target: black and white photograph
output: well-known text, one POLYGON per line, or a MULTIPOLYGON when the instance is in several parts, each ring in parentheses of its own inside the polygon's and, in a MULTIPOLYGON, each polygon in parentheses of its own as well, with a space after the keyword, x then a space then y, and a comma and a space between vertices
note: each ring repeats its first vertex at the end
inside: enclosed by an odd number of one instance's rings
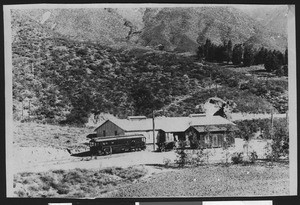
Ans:
MULTIPOLYGON (((116 198, 233 197, 284 196, 297 195, 297 143, 295 5, 229 4, 24 4, 20 5, 4 5, 5 68, 6 160, 7 198, 70 198, 75 199, 116 198)), ((245 202, 236 202, 235 205, 249 205, 245 202)))

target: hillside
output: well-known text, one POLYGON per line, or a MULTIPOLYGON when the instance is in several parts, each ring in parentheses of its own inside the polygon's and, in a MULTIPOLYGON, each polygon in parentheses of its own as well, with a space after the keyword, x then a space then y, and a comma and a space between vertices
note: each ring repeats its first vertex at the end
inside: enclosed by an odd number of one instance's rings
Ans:
POLYGON ((256 20, 264 26, 271 31, 282 35, 287 36, 287 23, 288 19, 287 18, 288 10, 288 6, 286 5, 278 5, 274 6, 266 5, 261 5, 257 6, 257 5, 253 6, 249 5, 246 5, 242 6, 236 7, 248 15, 252 18, 256 20))
MULTIPOLYGON (((282 20, 278 22, 279 17, 275 17, 269 22, 263 21, 238 9, 229 7, 204 7, 182 8, 178 7, 170 8, 103 8, 65 9, 21 10, 23 14, 40 23, 44 26, 70 39, 80 41, 89 41, 99 43, 103 45, 138 45, 154 47, 160 44, 164 45, 164 50, 180 52, 195 52, 199 44, 204 43, 207 38, 211 39, 213 43, 222 44, 224 40, 231 39, 234 44, 239 43, 243 43, 247 41, 257 47, 263 42, 266 48, 279 50, 283 51, 287 45, 286 35, 278 33, 274 30, 278 25, 281 28, 286 28, 287 21, 282 20)), ((284 15, 284 12, 278 11, 278 14, 284 15)))
POLYGON ((29 17, 39 23, 55 32, 56 32, 70 39, 80 41, 93 41, 98 42, 102 44, 113 44, 119 42, 125 42, 130 29, 125 24, 124 26, 125 21, 121 15, 111 9, 94 9, 92 8, 88 9, 45 9, 41 10, 37 9, 25 10, 19 10, 23 15, 29 17))
POLYGON ((110 113, 122 118, 131 115, 151 115, 152 109, 158 110, 163 109, 158 115, 175 116, 180 116, 202 111, 200 104, 210 97, 217 95, 225 99, 234 100, 237 106, 233 112, 261 113, 273 111, 278 112, 285 112, 287 108, 287 98, 280 98, 287 91, 287 81, 260 80, 214 64, 204 65, 198 64, 193 57, 162 51, 154 51, 150 49, 138 50, 136 52, 114 49, 94 43, 75 41, 69 39, 27 16, 15 11, 12 14, 13 48, 13 97, 14 119, 19 120, 23 119, 43 122, 62 123, 76 123, 81 124, 86 122, 90 114, 98 114, 102 112, 110 113), (219 88, 217 93, 214 88, 217 83, 219 88), (211 89, 207 89, 209 82, 211 89))
POLYGON ((204 43, 207 38, 211 39, 214 44, 221 44, 226 40, 231 39, 234 44, 241 43, 248 41, 257 48, 263 42, 265 47, 270 49, 283 50, 287 44, 286 36, 277 34, 269 31, 259 23, 242 12, 237 9, 230 7, 200 7, 198 8, 165 8, 158 11, 150 9, 146 10, 144 17, 145 27, 141 35, 144 45, 150 45, 161 44, 165 45, 166 49, 182 52, 190 51, 196 49, 199 43, 204 43))

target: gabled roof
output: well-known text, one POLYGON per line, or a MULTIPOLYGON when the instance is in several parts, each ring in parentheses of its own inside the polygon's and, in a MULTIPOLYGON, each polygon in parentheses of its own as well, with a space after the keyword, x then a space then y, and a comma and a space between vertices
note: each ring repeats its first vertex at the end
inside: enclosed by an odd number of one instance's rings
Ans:
MULTIPOLYGON (((227 129, 229 128, 223 125, 209 125, 207 126, 193 126, 193 128, 197 130, 199 133, 208 132, 208 131, 211 132, 225 131, 229 130, 227 129)), ((234 131, 238 129, 234 126, 232 126, 228 129, 231 131, 234 131)))
POLYGON ((123 119, 119 119, 115 118, 117 119, 109 119, 100 124, 95 130, 95 131, 99 128, 104 124, 109 121, 113 123, 125 131, 143 131, 152 130, 152 119, 146 118, 148 119, 140 120, 133 120, 123 119))
POLYGON ((187 129, 188 129, 190 125, 189 124, 188 119, 191 119, 188 117, 161 117, 159 118, 155 118, 155 127, 162 130, 166 132, 183 132, 187 129))
MULTIPOLYGON (((183 132, 191 126, 196 126, 219 125, 236 125, 225 118, 218 116, 199 116, 195 117, 155 117, 155 130, 162 130, 166 132, 183 132)), ((146 118, 148 119, 139 120, 117 119, 111 119, 107 120, 99 125, 95 130, 95 131, 105 123, 108 121, 110 121, 125 131, 129 132, 140 131, 151 131, 153 128, 152 118, 146 118)))

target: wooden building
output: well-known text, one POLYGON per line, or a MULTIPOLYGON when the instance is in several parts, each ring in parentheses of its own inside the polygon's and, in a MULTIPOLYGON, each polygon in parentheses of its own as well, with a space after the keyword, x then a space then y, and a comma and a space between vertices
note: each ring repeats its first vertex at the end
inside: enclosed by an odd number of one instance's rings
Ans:
POLYGON ((143 116, 137 116, 129 117, 126 119, 111 119, 107 120, 101 124, 95 129, 97 137, 103 137, 133 134, 143 134, 146 138, 146 143, 151 144, 161 142, 182 141, 186 141, 192 145, 196 140, 203 147, 220 147, 225 146, 225 142, 231 146, 234 142, 234 137, 232 137, 230 133, 237 129, 235 124, 224 118, 219 116, 207 116, 204 114, 195 114, 187 117, 158 117, 154 119, 155 129, 155 137, 153 140, 153 122, 151 118, 147 118, 143 116))

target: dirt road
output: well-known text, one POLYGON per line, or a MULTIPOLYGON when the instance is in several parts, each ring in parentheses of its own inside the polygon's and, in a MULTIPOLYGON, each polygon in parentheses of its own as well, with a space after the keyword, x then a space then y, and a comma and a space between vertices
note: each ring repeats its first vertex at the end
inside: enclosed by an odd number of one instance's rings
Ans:
MULTIPOLYGON (((176 154, 174 151, 164 152, 153 152, 149 150, 144 151, 121 153, 105 156, 96 156, 76 157, 72 156, 65 150, 59 150, 54 148, 32 147, 19 147, 14 149, 13 159, 14 163, 14 172, 22 172, 26 171, 35 172, 39 172, 51 170, 62 169, 66 170, 69 169, 81 168, 86 169, 97 169, 114 166, 124 167, 136 165, 159 164, 164 164, 165 159, 168 159, 173 162, 176 158, 176 154)), ((209 159, 209 163, 221 162, 225 160, 224 150, 220 147, 215 149, 207 149, 210 155, 209 159)), ((263 141, 255 141, 251 143, 249 151, 254 150, 261 156, 264 154, 264 147, 267 142, 263 141)), ((243 151, 244 142, 240 139, 236 139, 235 146, 229 149, 230 153, 243 151)))

